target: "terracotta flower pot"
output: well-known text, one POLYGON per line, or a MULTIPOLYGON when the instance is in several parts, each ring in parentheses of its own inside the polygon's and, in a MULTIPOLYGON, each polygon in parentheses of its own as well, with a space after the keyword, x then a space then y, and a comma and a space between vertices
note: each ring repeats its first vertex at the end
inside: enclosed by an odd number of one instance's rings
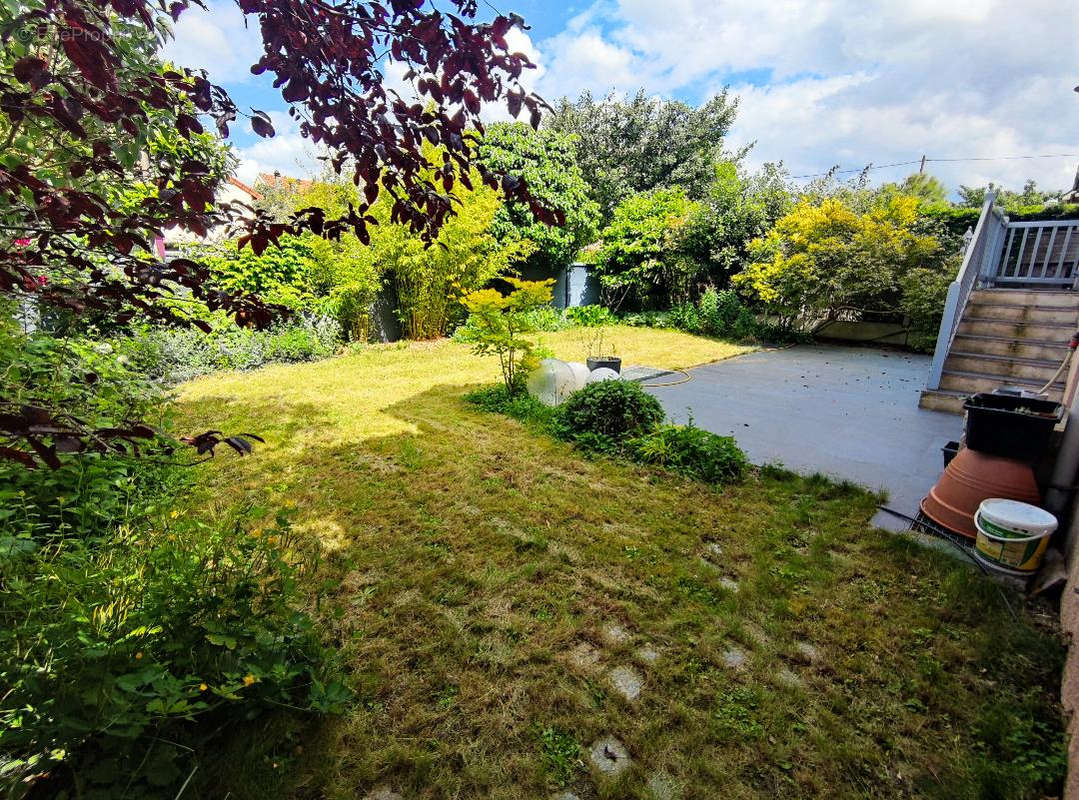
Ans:
POLYGON ((1041 499, 1032 467, 1024 462, 989 455, 965 448, 954 458, 921 504, 921 509, 930 519, 948 529, 973 539, 977 536, 974 520, 974 515, 982 501, 991 498, 1011 499, 1038 505, 1041 499))

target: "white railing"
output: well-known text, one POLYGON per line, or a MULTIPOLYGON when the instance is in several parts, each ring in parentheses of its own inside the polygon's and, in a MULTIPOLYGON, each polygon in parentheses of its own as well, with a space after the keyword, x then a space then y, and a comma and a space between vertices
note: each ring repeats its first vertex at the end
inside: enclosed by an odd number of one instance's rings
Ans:
POLYGON ((993 284, 1004 286, 1029 285, 1034 288, 1052 288, 1079 289, 1079 220, 1012 222, 1007 224, 1008 234, 992 277, 993 284))
POLYGON ((963 316, 966 305, 972 291, 980 283, 990 281, 995 273, 1007 226, 1006 221, 993 206, 995 194, 989 191, 985 198, 979 219, 966 249, 962 264, 956 278, 949 286, 944 312, 939 332, 927 386, 931 390, 939 389, 945 361, 963 316))

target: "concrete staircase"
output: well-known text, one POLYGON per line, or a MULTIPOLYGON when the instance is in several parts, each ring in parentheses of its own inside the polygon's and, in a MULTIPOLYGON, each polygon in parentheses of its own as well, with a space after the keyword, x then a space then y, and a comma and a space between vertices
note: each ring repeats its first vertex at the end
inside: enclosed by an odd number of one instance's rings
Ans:
MULTIPOLYGON (((993 390, 1004 384, 1038 390, 1050 380, 1067 354, 1070 337, 1079 327, 1079 292, 1014 289, 981 289, 972 292, 945 362, 939 390, 923 390, 920 402, 922 408, 960 413, 965 399, 973 393, 993 390)), ((1060 401, 1064 390, 1065 372, 1048 392, 1050 399, 1060 401)))

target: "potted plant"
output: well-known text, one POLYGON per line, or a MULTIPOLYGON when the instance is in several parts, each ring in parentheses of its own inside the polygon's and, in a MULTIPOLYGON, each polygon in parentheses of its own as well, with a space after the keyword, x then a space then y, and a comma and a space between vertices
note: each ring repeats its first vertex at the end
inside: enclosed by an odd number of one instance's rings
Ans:
POLYGON ((590 372, 602 367, 609 368, 620 374, 621 366, 621 358, 616 355, 616 348, 613 342, 609 341, 606 337, 602 326, 586 328, 586 363, 590 372))

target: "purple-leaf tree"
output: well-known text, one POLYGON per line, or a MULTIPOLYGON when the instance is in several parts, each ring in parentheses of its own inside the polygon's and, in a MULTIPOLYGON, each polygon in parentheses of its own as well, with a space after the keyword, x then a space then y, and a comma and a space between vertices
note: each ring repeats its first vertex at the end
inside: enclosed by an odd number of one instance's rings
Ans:
MULTIPOLYGON (((261 32, 265 51, 251 71, 272 76, 304 136, 326 149, 336 170, 349 173, 361 190, 362 201, 341 218, 328 220, 320 209, 304 209, 283 223, 213 199, 224 174, 206 155, 207 129, 226 139, 241 116, 263 138, 275 135, 269 115, 259 110, 242 111, 203 71, 163 63, 158 54, 170 27, 196 0, 33 0, 0 9, 0 37, 5 45, 0 67, 0 295, 127 325, 136 319, 171 325, 205 325, 166 300, 179 294, 231 315, 239 325, 265 327, 284 311, 251 296, 214 290, 205 266, 188 259, 159 260, 153 242, 169 227, 202 234, 219 225, 232 225, 241 243, 259 254, 285 234, 309 231, 332 238, 350 230, 366 242, 370 206, 382 191, 392 196, 392 218, 430 241, 454 209, 454 187, 469 184, 469 168, 478 168, 484 182, 503 191, 507 199, 527 204, 540 221, 559 223, 558 214, 536 203, 522 180, 485 171, 475 160, 482 105, 503 101, 515 117, 524 112, 535 127, 546 104, 520 85, 521 74, 534 65, 507 46, 506 33, 524 22, 514 14, 479 23, 474 0, 446 0, 442 9, 420 0, 236 0, 261 32), (403 65, 421 100, 406 99, 385 87, 381 66, 388 57, 403 65), (436 144, 441 160, 433 165, 423 156, 424 143, 436 144), (145 189, 132 201, 129 186, 136 182, 145 189), (164 137, 176 146, 155 147, 164 137)), ((125 448, 154 433, 136 421, 109 429, 90 430, 62 410, 0 397, 0 456, 25 463, 57 465, 59 453, 125 448)), ((218 437, 202 435, 187 438, 205 454, 218 437)))

